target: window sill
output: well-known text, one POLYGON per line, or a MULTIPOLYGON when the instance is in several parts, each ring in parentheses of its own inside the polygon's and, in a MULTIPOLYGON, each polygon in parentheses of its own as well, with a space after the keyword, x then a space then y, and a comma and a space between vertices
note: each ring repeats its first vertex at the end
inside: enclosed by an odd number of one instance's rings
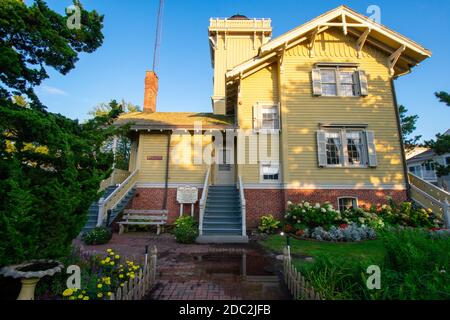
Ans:
POLYGON ((325 166, 319 166, 319 168, 330 169, 370 169, 375 168, 377 167, 363 166, 350 166, 334 165, 329 165, 325 166))

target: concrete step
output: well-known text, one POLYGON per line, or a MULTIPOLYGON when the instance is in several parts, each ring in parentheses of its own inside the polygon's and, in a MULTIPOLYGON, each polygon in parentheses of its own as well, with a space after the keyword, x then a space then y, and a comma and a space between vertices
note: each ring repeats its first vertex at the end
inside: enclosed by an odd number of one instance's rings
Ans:
POLYGON ((240 202, 238 201, 219 200, 212 200, 208 199, 206 203, 207 207, 208 205, 219 206, 235 206, 240 207, 240 202))
POLYGON ((249 240, 247 236, 237 235, 202 235, 204 236, 199 236, 196 241, 197 243, 204 244, 212 243, 219 244, 233 244, 244 243, 244 244, 249 242, 249 240))
POLYGON ((239 215, 231 216, 221 215, 213 216, 209 215, 204 217, 204 222, 225 221, 242 221, 242 217, 239 215))
POLYGON ((242 232, 242 227, 238 224, 227 225, 223 224, 221 225, 215 224, 210 224, 212 225, 205 224, 203 228, 203 233, 206 234, 214 233, 215 234, 241 234, 242 232))
POLYGON ((205 217, 208 216, 208 217, 211 216, 241 216, 241 210, 240 208, 236 209, 215 209, 215 210, 208 208, 206 208, 205 213, 205 217))

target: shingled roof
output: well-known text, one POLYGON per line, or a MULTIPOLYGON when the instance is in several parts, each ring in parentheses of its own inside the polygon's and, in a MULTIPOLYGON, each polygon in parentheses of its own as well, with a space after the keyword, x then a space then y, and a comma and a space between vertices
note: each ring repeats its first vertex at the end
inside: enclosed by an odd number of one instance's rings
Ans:
POLYGON ((195 113, 173 112, 159 112, 153 113, 137 112, 135 113, 128 113, 121 116, 115 123, 117 125, 131 124, 131 129, 136 130, 141 130, 188 129, 194 129, 195 123, 201 123, 203 129, 217 129, 221 130, 234 128, 234 117, 232 116, 217 115, 210 113, 195 113))

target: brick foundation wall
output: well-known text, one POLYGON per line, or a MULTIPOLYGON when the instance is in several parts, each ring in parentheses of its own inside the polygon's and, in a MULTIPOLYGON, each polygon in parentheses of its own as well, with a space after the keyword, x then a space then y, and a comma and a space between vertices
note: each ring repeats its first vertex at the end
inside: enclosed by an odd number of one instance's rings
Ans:
POLYGON ((300 202, 304 200, 313 203, 319 203, 330 202, 336 209, 338 206, 338 198, 343 197, 357 197, 359 206, 383 205, 387 203, 386 198, 390 197, 397 202, 402 202, 407 200, 407 192, 404 190, 337 190, 339 189, 331 190, 323 190, 285 190, 286 206, 288 201, 296 203, 300 202))
POLYGON ((288 201, 295 203, 303 201, 307 201, 311 203, 321 203, 330 202, 336 209, 338 206, 338 198, 343 197, 357 197, 359 206, 383 205, 387 203, 386 197, 392 197, 394 201, 399 202, 407 201, 407 195, 406 191, 392 190, 325 190, 271 190, 245 189, 247 218, 247 229, 255 229, 259 224, 261 216, 271 214, 278 219, 282 219, 286 210, 288 201))
POLYGON ((247 226, 248 229, 254 229, 258 227, 260 220, 261 216, 271 214, 277 219, 281 219, 283 215, 285 210, 284 203, 284 190, 270 189, 245 189, 246 206, 247 226))
MULTIPOLYGON (((329 201, 336 209, 338 205, 337 199, 341 197, 357 197, 360 206, 381 205, 386 204, 386 197, 391 196, 395 202, 407 201, 407 191, 391 190, 302 190, 252 189, 245 189, 247 224, 247 229, 256 229, 259 224, 261 216, 271 214, 278 219, 282 219, 286 209, 288 200, 295 203, 303 201, 307 201, 311 203, 322 203, 329 201)), ((164 188, 138 188, 135 196, 127 208, 138 210, 161 210, 163 204, 164 188)), ((179 216, 180 206, 176 200, 177 189, 171 187, 168 191, 168 196, 169 224, 172 224, 179 216)), ((185 215, 190 214, 190 205, 184 205, 184 211, 185 215)), ((195 206, 195 218, 198 219, 199 209, 199 202, 195 206)), ((203 190, 199 189, 199 201, 203 190)))
MULTIPOLYGON (((128 207, 135 210, 163 210, 163 200, 165 189, 163 188, 138 188, 135 196, 130 203, 128 207)), ((177 188, 168 188, 168 197, 167 204, 169 216, 168 217, 168 223, 171 224, 179 217, 180 208, 180 204, 176 201, 177 192, 177 188)), ((184 215, 190 215, 191 209, 191 205, 184 205, 184 215)), ((199 208, 199 202, 194 207, 194 211, 196 219, 198 218, 199 208)), ((202 193, 202 189, 199 189, 199 200, 202 193)))

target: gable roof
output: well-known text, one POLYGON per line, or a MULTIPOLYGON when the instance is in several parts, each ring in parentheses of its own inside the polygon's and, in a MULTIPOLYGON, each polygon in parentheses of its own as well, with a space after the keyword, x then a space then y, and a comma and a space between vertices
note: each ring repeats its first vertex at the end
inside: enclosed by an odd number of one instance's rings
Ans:
MULTIPOLYGON (((233 69, 226 73, 226 78, 231 79, 236 77, 265 63, 277 55, 279 51, 290 48, 299 44, 332 27, 339 27, 343 29, 344 33, 356 37, 362 44, 361 48, 367 43, 377 47, 391 56, 396 62, 401 60, 403 67, 407 67, 408 70, 432 55, 431 51, 402 35, 343 5, 320 16, 278 37, 261 46, 259 55, 237 66, 233 69)), ((397 70, 396 75, 402 75, 401 71, 397 70)))
POLYGON ((221 115, 217 115, 210 113, 196 113, 174 112, 157 112, 153 113, 143 112, 135 112, 121 115, 118 120, 115 121, 115 125, 121 126, 119 125, 131 124, 131 130, 155 130, 178 129, 194 129, 196 122, 201 122, 203 129, 215 129, 222 130, 232 128, 234 127, 234 117, 221 115))

